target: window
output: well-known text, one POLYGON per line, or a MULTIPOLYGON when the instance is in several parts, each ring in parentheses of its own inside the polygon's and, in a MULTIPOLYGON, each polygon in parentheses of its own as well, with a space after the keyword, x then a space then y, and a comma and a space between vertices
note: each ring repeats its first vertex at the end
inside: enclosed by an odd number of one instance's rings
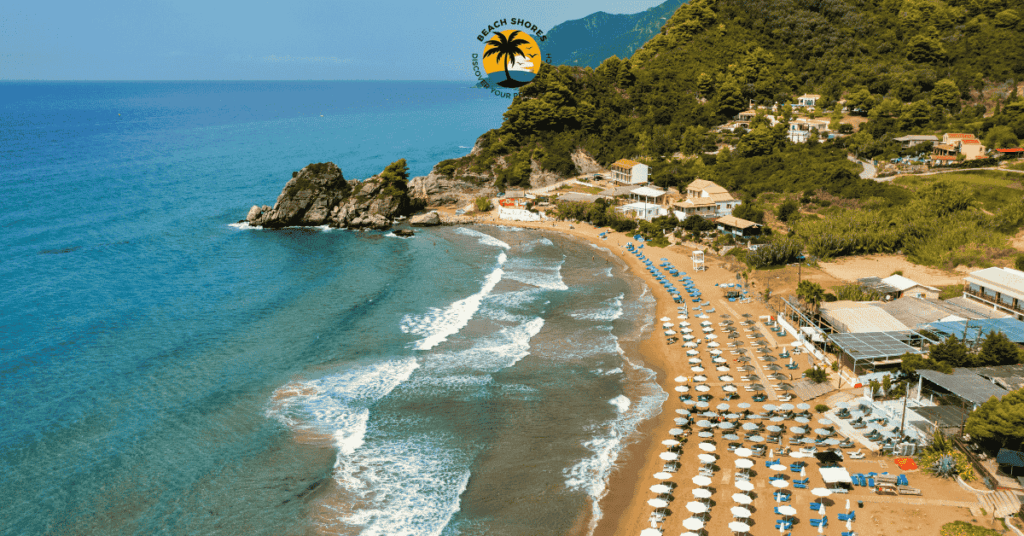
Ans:
POLYGON ((1000 297, 1000 302, 1004 304, 1005 305, 1012 307, 1013 305, 1014 300, 1012 296, 1002 295, 1000 297))
POLYGON ((983 289, 985 295, 989 297, 996 298, 997 294, 997 292, 991 289, 984 288, 986 289, 983 289))

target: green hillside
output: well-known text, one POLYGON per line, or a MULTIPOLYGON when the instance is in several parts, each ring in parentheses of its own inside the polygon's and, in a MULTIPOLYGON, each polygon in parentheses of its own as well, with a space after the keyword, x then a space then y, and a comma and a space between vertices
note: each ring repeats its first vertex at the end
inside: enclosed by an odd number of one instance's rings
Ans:
POLYGON ((551 54, 552 62, 557 65, 568 65, 594 68, 610 56, 629 57, 656 34, 679 6, 683 4, 684 0, 668 0, 663 3, 639 13, 631 14, 610 14, 603 12, 598 12, 583 18, 562 23, 551 29, 543 48, 545 54, 551 54))

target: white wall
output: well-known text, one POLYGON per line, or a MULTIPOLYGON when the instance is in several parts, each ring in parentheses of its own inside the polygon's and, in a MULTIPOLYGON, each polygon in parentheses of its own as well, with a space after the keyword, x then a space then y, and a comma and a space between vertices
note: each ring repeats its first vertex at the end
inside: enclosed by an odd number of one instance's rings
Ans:
POLYGON ((512 209, 499 206, 498 217, 501 219, 512 221, 540 221, 544 218, 539 214, 522 209, 512 209))
POLYGON ((630 184, 644 184, 649 182, 649 169, 647 165, 643 164, 637 164, 631 168, 631 177, 630 184))

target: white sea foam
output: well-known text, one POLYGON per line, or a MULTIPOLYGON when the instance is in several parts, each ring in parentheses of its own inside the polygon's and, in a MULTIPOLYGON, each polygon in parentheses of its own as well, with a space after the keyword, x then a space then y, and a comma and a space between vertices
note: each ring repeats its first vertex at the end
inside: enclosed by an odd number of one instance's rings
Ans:
POLYGON ((448 337, 457 333, 466 326, 479 309, 484 298, 489 295, 505 273, 501 267, 507 259, 503 251, 498 257, 498 267, 487 276, 480 291, 468 297, 453 303, 445 309, 434 308, 424 315, 416 317, 412 316, 406 316, 402 324, 402 332, 424 335, 424 338, 414 343, 413 348, 420 350, 429 350, 446 341, 448 337))
POLYGON ((236 229, 247 230, 259 230, 263 229, 262 226, 251 226, 248 222, 239 222, 228 224, 228 226, 236 229))
POLYGON ((629 399, 623 395, 620 395, 608 402, 612 405, 618 409, 620 413, 625 413, 629 408, 631 403, 629 399))
POLYGON ((530 340, 539 333, 544 325, 544 318, 537 317, 520 324, 506 327, 487 337, 476 340, 473 347, 456 353, 439 355, 430 359, 427 365, 433 374, 442 374, 446 372, 470 370, 491 373, 513 366, 530 353, 530 340))
POLYGON ((332 524, 339 523, 358 529, 360 536, 436 536, 441 534, 455 513, 459 511, 461 494, 466 490, 471 474, 469 468, 470 458, 465 454, 447 447, 456 440, 439 434, 429 434, 395 440, 390 437, 380 437, 352 456, 340 457, 333 475, 340 486, 360 499, 358 508, 334 511, 327 521, 332 524))
POLYGON ((573 318, 580 320, 609 322, 620 318, 623 314, 623 302, 624 294, 621 293, 616 297, 602 303, 606 305, 604 308, 595 310, 591 309, 570 313, 573 318))
POLYGON ((505 249, 511 249, 510 245, 492 236, 470 228, 464 227, 460 227, 456 229, 456 233, 464 235, 478 238, 479 242, 482 244, 498 247, 505 249))
POLYGON ((588 241, 588 245, 593 248, 606 253, 611 253, 611 250, 605 247, 599 246, 596 244, 589 242, 588 241))
POLYGON ((623 372, 622 368, 618 367, 613 369, 603 372, 603 375, 610 375, 619 374, 623 373, 623 372))
POLYGON ((268 415, 292 427, 298 422, 324 433, 332 435, 340 454, 350 454, 356 451, 363 443, 370 414, 369 406, 383 398, 408 379, 420 365, 414 357, 400 360, 386 361, 318 379, 286 386, 282 391, 297 393, 293 396, 284 396, 268 409, 268 415))
POLYGON ((567 290, 568 288, 561 275, 561 268, 565 261, 564 257, 556 263, 539 259, 516 257, 509 264, 507 278, 547 290, 567 290))
POLYGON ((414 237, 402 237, 394 234, 394 232, 390 232, 384 235, 384 236, 388 237, 392 237, 402 239, 411 239, 414 237))

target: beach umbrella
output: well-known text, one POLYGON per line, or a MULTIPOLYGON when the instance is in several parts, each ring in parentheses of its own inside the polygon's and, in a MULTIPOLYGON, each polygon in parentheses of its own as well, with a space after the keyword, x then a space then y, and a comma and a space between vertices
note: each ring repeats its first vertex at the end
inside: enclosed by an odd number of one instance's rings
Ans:
POLYGON ((693 483, 699 486, 705 487, 711 485, 711 479, 705 476, 698 475, 692 478, 693 483))
POLYGON ((816 434, 823 435, 829 435, 831 432, 829 430, 822 428, 817 428, 814 430, 816 434))
POLYGON ((663 333, 667 336, 675 335, 677 334, 675 331, 671 330, 667 330, 663 333))
POLYGON ((750 362, 752 358, 745 356, 740 356, 736 358, 737 363, 738 362, 742 362, 743 363, 750 362))
POLYGON ((762 384, 758 383, 753 383, 749 386, 756 392, 761 392, 765 391, 765 387, 762 384))
POLYGON ((719 423, 718 427, 724 430, 728 430, 734 428, 735 426, 733 423, 726 421, 719 423))
POLYGON ((793 420, 798 423, 803 424, 807 424, 811 421, 808 418, 804 417, 797 417, 793 420))
POLYGON ((801 458, 806 457, 802 452, 796 451, 790 452, 790 456, 794 458, 801 458))
MULTIPOLYGON (((718 357, 714 357, 712 360, 713 363, 720 364, 724 364, 728 362, 723 358, 719 357, 718 357)), ((728 367, 725 367, 726 370, 728 370, 728 367)))
POLYGON ((849 499, 847 499, 845 504, 845 508, 848 512, 850 510, 851 504, 849 499))
POLYGON ((744 458, 749 457, 753 454, 751 450, 743 447, 735 449, 734 454, 738 456, 744 458))
POLYGON ((706 314, 702 314, 697 317, 699 318, 706 319, 711 318, 706 314))
POLYGON ((722 411, 730 409, 730 404, 726 403, 723 402, 716 406, 717 410, 722 411))
POLYGON ((711 498, 712 494, 710 490, 702 488, 696 488, 692 490, 692 494, 697 498, 706 499, 711 498))
POLYGON ((842 442, 837 439, 833 438, 829 438, 824 441, 825 444, 831 446, 836 446, 840 444, 842 442))
POLYGON ((648 505, 658 508, 668 507, 668 502, 662 499, 654 498, 647 501, 648 505))
POLYGON ((706 345, 710 348, 716 348, 720 346, 721 345, 717 342, 713 342, 715 341, 709 343, 706 345))
POLYGON ((714 426, 714 424, 707 420, 701 420, 696 423, 697 427, 704 428, 709 428, 713 426, 714 426))
POLYGON ((681 417, 674 419, 674 421, 677 426, 683 426, 688 424, 689 420, 688 419, 683 417, 681 417))
POLYGON ((786 391, 790 391, 794 390, 794 388, 791 384, 787 383, 779 383, 777 387, 781 390, 786 391))
POLYGON ((759 435, 755 435, 749 438, 749 440, 753 442, 757 443, 765 441, 764 437, 763 437, 759 435))
POLYGON ((710 354, 715 356, 719 356, 723 353, 722 351, 717 349, 714 349, 710 351, 710 354))
POLYGON ((648 528, 640 532, 640 536, 662 536, 662 531, 654 528, 648 528))
POLYGON ((741 533, 745 533, 750 530, 750 526, 744 523, 738 522, 731 522, 727 525, 731 531, 741 533))
POLYGON ((728 382, 732 381, 735 379, 733 377, 727 374, 725 375, 720 375, 718 379, 721 381, 728 382))
POLYGON ((789 483, 785 480, 780 479, 776 480, 772 480, 771 483, 772 486, 780 489, 788 487, 789 483))
POLYGON ((686 432, 683 429, 679 428, 673 428, 668 431, 672 435, 681 435, 686 432))
MULTIPOLYGON (((687 350, 686 355, 691 356, 695 356, 699 355, 699 351, 698 351, 694 349, 691 349, 687 350)), ((699 363, 701 362, 700 359, 697 359, 696 362, 699 363)), ((694 361, 692 358, 690 361, 692 364, 694 361)))
POLYGON ((709 321, 703 321, 699 324, 702 326, 710 326, 713 324, 709 321))
POLYGON ((698 518, 692 517, 683 521, 683 527, 692 530, 699 530, 704 527, 704 522, 698 518))
POLYGON ((650 487, 650 491, 658 494, 671 493, 673 489, 663 484, 657 484, 650 487))
POLYGON ((785 418, 781 416, 774 416, 770 418, 771 423, 772 422, 781 422, 785 421, 785 418))
POLYGON ((695 382, 703 382, 707 381, 707 377, 704 375, 697 375, 693 378, 695 382))
POLYGON ((811 438, 805 438, 801 440, 802 443, 807 444, 812 444, 816 443, 815 439, 811 438))
POLYGON ((739 436, 735 434, 731 433, 727 433, 729 434, 723 434, 723 438, 730 441, 735 441, 739 440, 739 436))
MULTIPOLYGON (((663 327, 670 328, 668 327, 672 327, 675 325, 671 322, 664 322, 663 325, 663 327)), ((663 318, 663 320, 670 320, 667 318, 663 318)))
POLYGON ((698 445, 699 449, 705 452, 714 452, 716 449, 716 445, 712 443, 703 442, 698 445))
POLYGON ((706 327, 702 329, 702 331, 703 333, 708 334, 712 333, 714 331, 713 328, 707 327, 706 327))
POLYGON ((831 491, 825 488, 815 488, 811 490, 812 494, 818 497, 826 497, 831 495, 831 491))
POLYGON ((663 317, 662 316, 661 321, 668 321, 671 319, 667 317, 663 317))
POLYGON ((698 458, 702 463, 709 464, 715 463, 716 459, 714 455, 702 453, 698 455, 698 458))
POLYGON ((800 473, 801 477, 805 477, 806 475, 806 471, 805 467, 801 466, 801 470, 800 473))
POLYGON ((745 458, 739 458, 734 461, 736 466, 742 469, 748 469, 753 467, 753 461, 749 459, 745 458))
POLYGON ((698 344, 694 342, 692 342, 693 336, 691 335, 685 335, 682 337, 686 340, 691 341, 686 343, 685 342, 684 346, 690 348, 694 348, 698 346, 698 344))
POLYGON ((824 425, 830 425, 834 423, 829 419, 825 418, 820 418, 822 419, 819 419, 818 423, 824 425))
POLYGON ((786 505, 784 506, 777 507, 780 514, 787 516, 793 516, 797 513, 795 508, 791 506, 786 505))
POLYGON ((695 399, 688 399, 683 402, 683 403, 687 405, 696 405, 698 401, 695 399))
POLYGON ((769 469, 770 469, 777 472, 781 472, 787 470, 786 466, 779 464, 774 464, 769 467, 769 469))
POLYGON ((783 411, 790 411, 794 409, 793 405, 789 403, 785 403, 781 405, 780 404, 779 409, 783 411))
POLYGON ((680 331, 687 334, 693 333, 693 331, 691 328, 687 327, 683 327, 680 331))
POLYGON ((660 459, 668 461, 673 461, 678 460, 679 456, 678 454, 670 452, 664 452, 659 455, 660 459))
POLYGON ((851 519, 847 519, 846 523, 846 527, 848 531, 852 530, 852 521, 851 519))
POLYGON ((738 407, 743 409, 747 409, 751 407, 751 404, 746 402, 743 402, 738 404, 738 407))
POLYGON ((658 472, 653 475, 655 479, 664 480, 668 480, 672 478, 672 476, 670 473, 662 472, 658 472))
POLYGON ((708 511, 707 505, 701 502, 694 501, 686 504, 686 508, 689 512, 697 514, 703 513, 708 511))
POLYGON ((769 451, 768 455, 769 459, 774 457, 774 451, 773 449, 769 449, 769 451))
POLYGON ((755 423, 747 422, 749 423, 744 423, 741 427, 742 429, 747 431, 751 431, 759 429, 759 425, 755 423))
POLYGON ((778 407, 773 404, 764 404, 762 407, 763 410, 770 411, 774 411, 778 409, 778 407))
POLYGON ((704 430, 706 431, 701 431, 697 433, 698 437, 703 438, 710 438, 714 437, 714 433, 711 431, 704 430))
POLYGON ((710 391, 710 387, 705 384, 701 384, 696 386, 696 390, 699 392, 706 392, 710 391))
POLYGON ((731 498, 738 504, 748 505, 754 502, 750 496, 743 493, 737 493, 733 494, 731 498))
MULTIPOLYGON (((692 364, 700 364, 702 359, 695 357, 692 358, 687 361, 692 364)), ((689 350, 694 352, 696 353, 690 355, 695 355, 698 353, 697 352, 693 350, 689 350)))
POLYGON ((751 517, 751 513, 748 509, 741 507, 731 507, 730 511, 734 517, 747 518, 751 517))
POLYGON ((736 386, 731 384, 727 384, 722 387, 723 391, 730 392, 737 392, 737 390, 736 386))
POLYGON ((718 336, 714 334, 710 334, 706 336, 706 339, 713 340, 718 338, 718 336))
POLYGON ((783 430, 781 427, 774 425, 770 425, 766 427, 767 431, 775 433, 780 432, 783 430))
POLYGON ((782 369, 782 367, 773 363, 767 364, 764 368, 771 371, 778 371, 782 369))
MULTIPOLYGON (((686 327, 692 325, 687 321, 682 321, 684 322, 680 322, 680 326, 686 327)), ((680 315, 680 318, 687 318, 686 316, 682 315, 680 315)))
POLYGON ((679 408, 681 409, 676 409, 675 411, 677 414, 687 416, 691 415, 691 411, 687 409, 683 408, 679 408))
POLYGON ((763 355, 763 360, 769 363, 772 363, 778 360, 773 356, 769 355, 765 355, 764 357, 763 355))
POLYGON ((675 446, 680 444, 680 442, 672 439, 662 440, 662 444, 668 446, 675 446))
POLYGON ((707 402, 699 401, 696 403, 696 407, 699 408, 703 409, 708 407, 709 405, 707 402))
POLYGON ((823 534, 824 532, 824 526, 823 524, 818 526, 818 534, 823 534))
POLYGON ((801 427, 795 426, 789 428, 790 432, 794 433, 795 434, 804 434, 806 433, 806 429, 801 427))
POLYGON ((687 386, 679 386, 675 387, 675 392, 685 393, 689 392, 689 387, 687 386))
POLYGON ((685 376, 677 376, 675 379, 676 382, 680 383, 684 383, 688 381, 687 377, 685 376))
POLYGON ((753 491, 754 485, 750 481, 740 480, 735 483, 735 486, 742 491, 753 491))

